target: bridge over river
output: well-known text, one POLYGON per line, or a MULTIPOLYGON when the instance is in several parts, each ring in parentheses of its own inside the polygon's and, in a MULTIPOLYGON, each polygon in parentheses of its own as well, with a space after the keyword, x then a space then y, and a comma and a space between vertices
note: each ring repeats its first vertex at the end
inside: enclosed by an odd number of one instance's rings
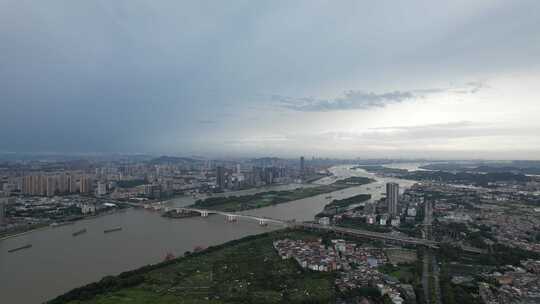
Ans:
MULTIPOLYGON (((212 214, 217 214, 225 216, 228 222, 235 222, 240 218, 258 221, 260 225, 275 224, 291 227, 301 228, 310 230, 329 231, 339 234, 347 235, 371 239, 375 239, 397 243, 410 245, 423 246, 436 249, 439 248, 440 242, 426 239, 411 237, 389 233, 382 233, 364 230, 327 225, 323 225, 307 222, 286 221, 278 219, 227 212, 214 210, 190 208, 173 208, 169 210, 176 210, 176 212, 194 212, 199 213, 202 217, 206 217, 212 214)), ((466 252, 479 254, 485 252, 482 250, 477 248, 466 246, 461 246, 461 249, 466 252)))
POLYGON ((203 217, 207 217, 212 214, 217 214, 222 215, 226 217, 227 221, 232 222, 236 222, 240 218, 258 221, 260 225, 275 224, 287 226, 289 225, 289 222, 282 220, 264 217, 241 214, 214 210, 201 209, 191 208, 169 208, 170 211, 183 212, 194 212, 198 213, 203 217))

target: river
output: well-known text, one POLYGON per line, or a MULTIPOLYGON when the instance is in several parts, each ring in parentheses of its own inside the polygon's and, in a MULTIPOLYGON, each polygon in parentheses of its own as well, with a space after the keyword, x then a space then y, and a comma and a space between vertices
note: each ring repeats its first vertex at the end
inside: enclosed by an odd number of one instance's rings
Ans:
MULTIPOLYGON (((147 210, 130 209, 126 211, 80 221, 72 225, 46 229, 0 241, 0 298, 3 303, 31 304, 43 302, 76 287, 98 280, 107 275, 113 275, 145 265, 161 261, 167 253, 179 255, 196 247, 214 245, 245 236, 264 232, 280 227, 276 226, 261 227, 256 222, 243 219, 236 223, 227 223, 223 217, 216 215, 207 218, 167 219, 147 210), (9 249, 14 248, 32 243, 31 248, 8 254, 9 249), (103 230, 119 226, 124 228, 120 231, 105 234, 103 230), (73 238, 72 233, 83 228, 88 232, 73 238)), ((375 183, 346 189, 328 194, 324 194, 270 207, 246 211, 242 213, 281 219, 311 220, 330 200, 345 198, 362 193, 371 193, 373 199, 379 199, 385 190, 384 183, 392 181, 398 182, 404 188, 413 185, 413 181, 377 177, 375 183)), ((331 172, 339 178, 358 176, 376 177, 363 170, 349 170, 350 166, 339 166, 331 168, 331 172)), ((239 195, 271 190, 286 190, 296 188, 300 185, 286 185, 231 192, 222 195, 239 195)), ((169 201, 170 206, 183 206, 193 203, 194 197, 182 197, 169 201)), ((321 185, 333 182, 334 178, 324 178, 316 182, 321 185)))

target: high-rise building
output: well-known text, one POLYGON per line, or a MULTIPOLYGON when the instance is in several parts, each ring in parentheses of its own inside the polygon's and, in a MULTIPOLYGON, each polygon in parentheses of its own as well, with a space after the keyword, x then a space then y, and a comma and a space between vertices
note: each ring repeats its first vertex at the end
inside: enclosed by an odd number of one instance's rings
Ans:
POLYGON ((46 179, 46 194, 49 198, 50 197, 54 196, 57 188, 56 185, 56 177, 54 176, 47 176, 46 179))
POLYGON ((263 169, 260 167, 252 167, 252 171, 250 177, 250 179, 249 183, 254 186, 256 186, 260 185, 261 182, 263 177, 263 169))
POLYGON ((3 225, 5 222, 5 214, 7 206, 7 197, 0 197, 0 225, 3 225))
POLYGON ((38 193, 35 195, 39 195, 44 196, 47 194, 47 177, 43 175, 41 176, 39 176, 38 183, 39 181, 38 193))
POLYGON ((145 185, 145 193, 148 197, 153 199, 160 198, 162 195, 162 189, 161 185, 157 184, 149 184, 145 185))
POLYGON ((26 195, 30 195, 31 194, 31 190, 32 178, 31 176, 24 176, 22 179, 22 194, 26 195))
POLYGON ((300 159, 300 174, 303 176, 305 173, 305 161, 304 156, 301 156, 300 159))
POLYGON ((107 192, 106 188, 106 184, 105 183, 100 181, 100 182, 97 183, 96 195, 98 196, 102 196, 106 194, 107 192))
POLYGON ((35 195, 36 187, 36 180, 35 182, 36 176, 32 175, 28 175, 23 177, 22 190, 23 194, 26 195, 35 195))
POLYGON ((224 189, 226 185, 225 172, 225 168, 222 166, 218 166, 216 169, 216 183, 219 189, 224 189))
POLYGON ((424 204, 424 218, 425 224, 431 224, 432 219, 433 207, 432 203, 430 201, 426 200, 424 204))
POLYGON ((22 191, 24 195, 30 195, 43 196, 47 194, 47 176, 41 175, 29 175, 23 177, 22 191))
POLYGON ((65 194, 65 193, 69 192, 69 175, 68 175, 64 173, 62 174, 60 174, 57 181, 58 183, 58 189, 59 193, 65 194))
POLYGON ((391 216, 395 216, 399 215, 398 209, 399 189, 399 184, 395 183, 391 182, 393 183, 387 183, 386 186, 386 198, 387 202, 388 212, 391 216))
POLYGON ((67 180, 68 186, 68 192, 71 193, 76 193, 77 191, 76 183, 76 179, 73 175, 69 175, 68 178, 68 182, 67 180))
POLYGON ((21 191, 23 195, 43 196, 53 196, 57 194, 61 194, 74 193, 80 190, 80 186, 78 189, 75 182, 75 178, 72 174, 64 173, 49 175, 51 174, 44 175, 40 174, 26 175, 22 177, 21 191))
POLYGON ((82 176, 80 180, 80 193, 83 194, 91 193, 92 189, 92 181, 89 177, 85 176, 82 176))
POLYGON ((272 168, 273 170, 272 166, 271 168, 265 168, 264 171, 264 182, 267 184, 272 184, 273 182, 274 176, 272 168))

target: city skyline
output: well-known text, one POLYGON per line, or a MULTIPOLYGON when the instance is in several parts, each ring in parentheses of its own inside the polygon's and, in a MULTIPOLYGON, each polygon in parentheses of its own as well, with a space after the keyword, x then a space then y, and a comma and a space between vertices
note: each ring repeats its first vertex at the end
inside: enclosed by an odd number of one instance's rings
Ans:
POLYGON ((143 1, 118 2, 96 1, 85 3, 62 1, 46 4, 34 1, 5 1, 0 4, 2 55, 0 59, 0 88, 3 93, 0 115, 0 152, 111 153, 143 153, 221 157, 314 155, 324 157, 393 157, 515 159, 538 159, 540 155, 540 122, 535 118, 540 111, 540 63, 535 55, 540 52, 539 18, 540 4, 536 1, 460 1, 433 4, 416 1, 400 4, 389 2, 344 1, 338 4, 322 1, 235 2, 231 3, 166 1, 158 3, 143 1))

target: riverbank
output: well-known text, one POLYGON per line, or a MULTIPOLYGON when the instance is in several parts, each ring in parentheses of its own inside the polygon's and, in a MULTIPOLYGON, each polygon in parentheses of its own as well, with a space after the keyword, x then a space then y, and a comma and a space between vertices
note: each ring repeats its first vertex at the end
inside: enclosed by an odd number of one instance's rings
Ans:
MULTIPOLYGON (((62 225, 54 227, 50 225, 55 223, 51 221, 49 222, 43 223, 29 229, 22 231, 16 231, 11 233, 7 233, 1 236, 0 237, 0 241, 6 240, 8 239, 17 237, 52 228, 56 228, 62 226, 62 225)), ((62 223, 76 223, 81 221, 88 220, 100 217, 117 213, 124 212, 129 209, 134 207, 124 207, 124 208, 113 210, 115 211, 108 211, 97 214, 82 216, 74 220, 72 220, 62 223)))
POLYGON ((319 195, 341 190, 352 187, 360 186, 374 182, 374 180, 366 177, 350 177, 331 184, 308 188, 298 188, 293 190, 283 191, 271 191, 258 193, 249 195, 222 197, 215 197, 199 200, 194 204, 189 207, 195 208, 209 209, 229 212, 235 212, 261 208, 289 202, 319 195))
POLYGON ((74 288, 97 281, 106 276, 113 275, 163 260, 168 253, 178 256, 197 247, 213 246, 250 235, 263 233, 274 230, 275 226, 260 226, 257 222, 240 220, 235 223, 228 223, 222 217, 190 218, 179 220, 172 220, 161 217, 158 213, 132 208, 125 211, 98 217, 55 228, 48 228, 0 242, 0 292, 5 303, 41 303, 74 288), (9 254, 8 250, 32 243, 32 248, 9 254), (104 234, 104 230, 122 226, 122 231, 104 234), (73 233, 87 228, 86 233, 74 238, 73 233), (78 272, 74 275, 74 269, 84 269, 78 272), (27 292, 28 288, 32 288, 32 293, 27 292))
POLYGON ((50 224, 44 224, 42 225, 38 225, 40 226, 31 229, 20 232, 9 233, 0 237, 0 241, 6 240, 11 238, 15 238, 16 237, 21 236, 35 232, 47 229, 50 227, 50 224))
POLYGON ((335 299, 334 278, 332 274, 302 270, 293 259, 283 260, 273 249, 273 241, 281 238, 298 239, 316 239, 319 235, 299 231, 281 230, 247 237, 211 247, 199 252, 188 253, 183 257, 157 264, 145 266, 136 270, 125 272, 117 276, 105 277, 100 281, 73 290, 48 302, 50 304, 77 304, 129 302, 133 304, 146 303, 175 303, 179 301, 187 303, 197 303, 201 301, 209 301, 216 304, 221 303, 328 303, 335 299))

